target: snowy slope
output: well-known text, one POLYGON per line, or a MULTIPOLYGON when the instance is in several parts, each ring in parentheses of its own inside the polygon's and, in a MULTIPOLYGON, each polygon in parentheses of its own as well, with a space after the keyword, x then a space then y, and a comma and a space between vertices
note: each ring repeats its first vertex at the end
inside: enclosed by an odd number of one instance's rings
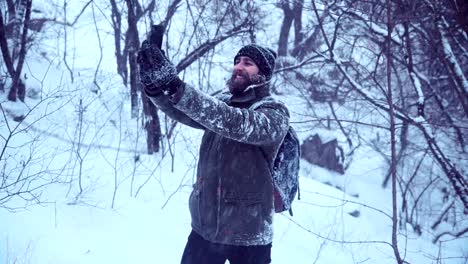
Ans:
MULTIPOLYGON (((1 243, 1 253, 4 263, 68 263, 115 263, 178 263, 183 250, 190 227, 187 201, 190 190, 189 183, 191 179, 186 180, 186 185, 180 188, 179 181, 183 176, 184 168, 179 167, 175 173, 165 173, 164 177, 166 196, 155 183, 145 189, 146 194, 137 199, 129 198, 125 194, 118 198, 118 205, 115 210, 89 205, 71 205, 61 201, 42 207, 38 206, 12 214, 1 211, 2 227, 0 231, 1 243)), ((294 217, 287 214, 276 214, 274 223, 275 233, 272 256, 273 263, 384 263, 394 263, 391 247, 387 244, 390 240, 391 220, 384 214, 363 206, 361 200, 347 195, 335 188, 310 179, 303 172, 301 179, 301 200, 294 203, 294 217), (360 217, 354 217, 348 214, 356 210, 360 212, 360 217)), ((409 234, 407 260, 411 263, 432 263, 425 257, 437 255, 437 247, 423 239, 419 239, 409 234)), ((457 256, 463 245, 452 245, 453 256, 457 256)), ((442 263, 464 263, 459 258, 442 263)), ((322 173, 324 178, 327 172, 315 167, 315 172, 322 173)), ((374 197, 381 196, 381 190, 375 188, 374 197)), ((161 171, 171 171, 167 167, 161 171)))

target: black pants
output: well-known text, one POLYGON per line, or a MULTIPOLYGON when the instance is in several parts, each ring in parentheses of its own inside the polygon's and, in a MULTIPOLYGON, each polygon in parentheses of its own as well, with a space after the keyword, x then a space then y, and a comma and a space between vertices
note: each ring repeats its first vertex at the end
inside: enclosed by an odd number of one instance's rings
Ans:
POLYGON ((213 243, 206 240, 195 232, 193 230, 190 234, 182 257, 181 264, 224 264, 228 259, 231 264, 266 264, 271 262, 271 244, 256 246, 236 246, 213 243))

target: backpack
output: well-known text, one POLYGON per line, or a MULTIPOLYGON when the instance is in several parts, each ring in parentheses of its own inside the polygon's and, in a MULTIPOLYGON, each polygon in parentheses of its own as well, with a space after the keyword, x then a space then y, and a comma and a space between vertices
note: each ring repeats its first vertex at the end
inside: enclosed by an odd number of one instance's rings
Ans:
POLYGON ((274 202, 275 212, 278 213, 288 210, 291 216, 293 215, 291 206, 298 192, 298 198, 300 201, 299 180, 300 144, 296 132, 290 125, 288 131, 279 149, 273 164, 272 176, 275 188, 274 193, 274 202))
MULTIPOLYGON (((288 210, 291 216, 293 215, 291 207, 297 193, 300 201, 299 181, 299 172, 301 151, 300 148, 300 143, 296 133, 293 127, 289 126, 288 130, 279 148, 273 163, 271 174, 273 179, 274 187, 274 206, 276 214, 288 210)), ((255 109, 265 102, 260 101, 251 106, 251 109, 255 109)), ((264 152, 265 159, 267 157, 264 152)))

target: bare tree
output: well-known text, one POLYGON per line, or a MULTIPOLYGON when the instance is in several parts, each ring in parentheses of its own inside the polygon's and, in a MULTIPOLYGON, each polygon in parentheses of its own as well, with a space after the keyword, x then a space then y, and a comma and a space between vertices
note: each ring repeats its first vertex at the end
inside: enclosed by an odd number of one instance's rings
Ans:
POLYGON ((36 116, 42 106, 48 104, 58 95, 58 90, 50 95, 40 100, 36 104, 32 105, 26 113, 20 115, 9 107, 4 103, 0 103, 0 124, 3 128, 0 132, 0 145, 2 146, 0 150, 0 208, 14 211, 35 204, 45 203, 48 201, 41 196, 49 185, 64 184, 67 173, 68 164, 62 164, 58 166, 53 161, 58 156, 58 151, 50 151, 46 156, 41 150, 42 141, 40 133, 31 132, 31 128, 59 110, 64 105, 60 103, 57 108, 47 110, 43 115, 36 116))
POLYGON ((31 11, 32 0, 23 0, 14 2, 13 0, 8 0, 7 2, 9 19, 7 25, 4 24, 3 12, 0 8, 0 46, 5 64, 11 79, 11 87, 7 98, 11 101, 16 101, 18 97, 23 102, 25 98, 26 89, 24 84, 20 77, 27 51, 27 40, 31 11), (8 37, 13 40, 13 44, 12 48, 9 47, 7 41, 8 37), (17 60, 16 68, 14 63, 17 60), (20 35, 20 30, 22 27, 22 32, 20 35))
MULTIPOLYGON (((255 25, 255 20, 251 19, 257 10, 253 3, 237 3, 237 1, 221 2, 207 1, 201 4, 195 2, 186 4, 192 24, 187 24, 183 31, 179 47, 165 47, 167 57, 174 51, 179 59, 176 67, 178 72, 182 72, 195 62, 211 52, 221 43, 231 38, 249 33, 255 25), (206 12, 210 4, 217 12, 210 13, 206 12), (203 35, 200 41, 192 42, 199 34, 203 35), (182 48, 186 50, 183 54, 179 54, 182 48), (200 27, 203 22, 206 27, 200 27), (233 23, 225 23, 229 20, 233 23), (212 13, 217 14, 214 18, 212 13), (199 13, 195 17, 194 13, 199 13)), ((155 1, 150 1, 145 8, 138 1, 126 0, 126 11, 118 1, 111 0, 112 21, 114 30, 114 40, 116 48, 117 71, 122 78, 125 85, 130 85, 132 117, 137 117, 139 112, 138 98, 141 94, 138 79, 136 59, 136 52, 140 46, 138 25, 147 14, 150 22, 154 23, 152 14, 156 9, 155 1), (122 30, 122 18, 126 13, 128 25, 124 34, 122 30), (125 42, 122 48, 122 38, 125 42)), ((147 139, 148 153, 154 153, 159 151, 159 143, 161 139, 161 128, 157 109, 145 96, 141 96, 144 127, 147 133, 147 139)), ((158 23, 164 26, 166 34, 166 43, 170 36, 169 32, 171 28, 172 21, 182 3, 182 0, 173 0, 168 6, 162 20, 158 23)))
POLYGON ((292 25, 294 24, 294 37, 295 35, 294 44, 294 48, 302 44, 303 37, 302 26, 302 14, 304 2, 303 0, 297 1, 279 1, 278 6, 283 10, 284 16, 283 21, 281 27, 280 34, 278 42, 278 48, 277 52, 278 56, 286 56, 288 51, 288 43, 290 30, 292 25))
POLYGON ((403 261, 400 255, 398 244, 398 214, 397 191, 397 173, 396 166, 397 168, 396 137, 395 118, 393 98, 392 75, 391 67, 392 65, 392 37, 391 35, 393 30, 392 9, 390 4, 390 0, 386 0, 386 16, 387 22, 386 53, 387 61, 386 59, 387 82, 387 101, 389 106, 390 136, 391 158, 390 168, 392 181, 392 245, 395 257, 398 264, 403 264, 403 261))
POLYGON ((136 53, 140 45, 138 27, 138 23, 144 16, 153 12, 155 5, 155 1, 150 1, 144 9, 138 1, 130 0, 125 1, 126 6, 127 26, 125 33, 122 32, 122 16, 124 9, 120 2, 111 0, 111 15, 114 33, 114 39, 116 52, 115 53, 117 64, 117 72, 122 78, 124 85, 130 86, 132 117, 137 117, 139 112, 139 100, 142 101, 144 117, 143 121, 145 124, 144 126, 147 132, 147 148, 149 155, 159 151, 159 141, 161 132, 157 110, 150 103, 148 99, 144 96, 139 97, 140 86, 138 79, 136 57, 136 53), (122 38, 125 41, 122 48, 122 38))
MULTIPOLYGON (((377 137, 372 146, 388 161, 388 172, 383 180, 383 187, 387 186, 387 182, 396 180, 397 194, 402 195, 403 203, 399 206, 401 229, 409 222, 417 233, 422 231, 421 220, 431 218, 436 229, 441 218, 455 226, 454 230, 465 230, 466 226, 448 215, 463 214, 467 209, 468 186, 463 167, 468 132, 466 106, 467 91, 466 72, 468 61, 466 54, 466 25, 460 22, 459 13, 466 6, 456 1, 409 1, 401 0, 388 3, 382 0, 369 1, 305 1, 301 11, 313 20, 303 21, 301 41, 290 41, 289 33, 292 29, 292 7, 290 1, 281 1, 278 6, 284 13, 283 29, 280 33, 278 53, 285 57, 280 60, 280 84, 295 85, 307 99, 319 103, 327 103, 334 121, 331 127, 324 122, 321 127, 341 130, 348 141, 348 156, 352 155, 353 148, 349 141, 360 141, 359 131, 369 123, 381 129, 378 134, 392 136, 391 143, 384 143, 377 137), (389 118, 377 121, 350 114, 359 111, 359 107, 380 115, 394 115, 393 129, 389 118), (346 108, 348 112, 336 113, 334 105, 346 108), (440 199, 438 206, 428 207, 428 201, 440 199), (349 120, 350 126, 344 126, 340 120, 349 120), (392 21, 390 35, 387 20, 392 21), (387 71, 394 72, 390 77, 387 71), (393 52, 388 52, 391 45, 393 52)), ((319 116, 311 109, 314 120, 327 120, 327 116, 319 116)), ((462 234, 462 231, 444 234, 462 234)), ((312 108, 315 103, 308 103, 312 108)))

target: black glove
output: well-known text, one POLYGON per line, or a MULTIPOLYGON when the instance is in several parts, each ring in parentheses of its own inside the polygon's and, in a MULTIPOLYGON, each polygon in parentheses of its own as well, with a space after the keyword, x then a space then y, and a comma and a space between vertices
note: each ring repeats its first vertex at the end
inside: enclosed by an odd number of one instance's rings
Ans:
POLYGON ((146 93, 153 96, 161 94, 161 92, 170 95, 177 93, 178 89, 183 83, 179 78, 175 67, 165 56, 159 48, 145 40, 142 44, 137 56, 137 61, 139 68, 140 81, 144 84, 146 93))

